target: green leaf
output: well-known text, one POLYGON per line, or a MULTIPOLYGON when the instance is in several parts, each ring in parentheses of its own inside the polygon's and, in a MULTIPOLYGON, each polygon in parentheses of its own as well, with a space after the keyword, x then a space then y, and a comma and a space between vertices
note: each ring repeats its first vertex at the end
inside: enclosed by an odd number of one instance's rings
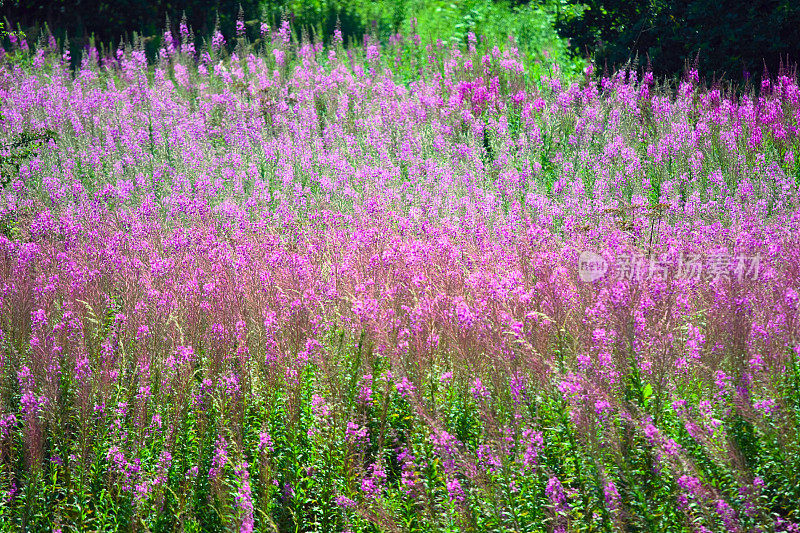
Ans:
POLYGON ((651 385, 652 384, 647 383, 643 388, 643 395, 644 399, 649 399, 653 394, 653 389, 651 385))

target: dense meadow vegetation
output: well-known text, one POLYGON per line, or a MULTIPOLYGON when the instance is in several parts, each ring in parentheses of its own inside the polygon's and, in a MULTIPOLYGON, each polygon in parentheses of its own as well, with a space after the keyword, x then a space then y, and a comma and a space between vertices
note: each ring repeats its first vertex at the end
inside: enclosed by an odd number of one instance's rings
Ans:
POLYGON ((104 56, 90 47, 74 72, 53 39, 33 46, 17 35, 4 53, 0 76, 0 531, 728 531, 797 532, 800 527, 800 88, 794 76, 765 79, 755 94, 701 85, 695 70, 673 85, 642 71, 587 72, 571 82, 546 61, 533 76, 512 40, 494 43, 467 32, 464 43, 427 41, 412 32, 347 48, 337 32, 328 46, 296 39, 287 26, 263 27, 258 43, 218 36, 196 46, 186 25, 165 34, 157 62, 149 66, 140 42, 104 56))

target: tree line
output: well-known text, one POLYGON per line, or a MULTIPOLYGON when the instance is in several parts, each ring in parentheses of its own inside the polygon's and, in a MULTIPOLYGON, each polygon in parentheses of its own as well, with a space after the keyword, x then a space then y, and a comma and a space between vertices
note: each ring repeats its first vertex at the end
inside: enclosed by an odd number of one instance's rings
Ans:
MULTIPOLYGON (((629 62, 652 69, 656 75, 679 76, 688 67, 697 69, 704 77, 739 82, 757 78, 766 70, 772 75, 793 68, 800 52, 800 2, 794 0, 582 0, 453 0, 467 5, 510 2, 511 7, 529 3, 557 12, 556 27, 561 37, 568 39, 574 54, 592 57, 596 64, 613 70, 629 62)), ((296 30, 303 27, 329 36, 338 23, 346 37, 359 38, 366 32, 385 27, 385 21, 367 20, 376 13, 393 13, 390 31, 396 30, 401 20, 415 17, 414 10, 427 0, 378 0, 365 10, 363 0, 163 0, 157 2, 138 0, 5 0, 0 6, 4 17, 14 28, 41 29, 45 23, 56 37, 68 36, 71 42, 84 45, 92 35, 96 41, 114 45, 135 33, 159 39, 168 17, 176 27, 183 15, 198 36, 209 36, 217 24, 225 36, 234 35, 237 16, 250 23, 247 30, 257 36, 259 21, 275 23, 283 16, 290 17, 296 30)))

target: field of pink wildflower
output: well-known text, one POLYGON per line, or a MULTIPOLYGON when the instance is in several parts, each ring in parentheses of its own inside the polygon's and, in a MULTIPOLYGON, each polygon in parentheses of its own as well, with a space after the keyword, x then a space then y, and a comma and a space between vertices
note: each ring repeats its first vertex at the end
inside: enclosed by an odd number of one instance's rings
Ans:
POLYGON ((52 40, 29 44, 16 37, 0 69, 0 531, 487 531, 798 532, 800 528, 800 89, 795 76, 781 75, 743 94, 703 84, 691 70, 678 85, 660 82, 644 71, 586 72, 585 79, 531 78, 512 43, 486 43, 472 36, 462 49, 426 43, 414 35, 349 47, 292 40, 287 26, 264 30, 262 40, 195 44, 187 27, 166 36, 156 62, 149 65, 140 43, 104 54, 88 49, 75 72, 52 40))

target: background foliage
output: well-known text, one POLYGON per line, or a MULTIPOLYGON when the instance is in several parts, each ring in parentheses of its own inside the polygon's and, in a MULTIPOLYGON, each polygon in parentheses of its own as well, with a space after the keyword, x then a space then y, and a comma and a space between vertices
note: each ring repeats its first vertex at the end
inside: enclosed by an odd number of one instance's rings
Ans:
POLYGON ((366 33, 380 37, 384 43, 391 35, 401 32, 408 34, 418 33, 424 42, 465 43, 470 30, 490 42, 502 44, 510 34, 522 52, 533 59, 550 63, 554 60, 567 69, 577 70, 582 64, 573 60, 566 41, 554 29, 555 22, 565 9, 571 13, 576 8, 569 8, 564 0, 533 3, 500 0, 384 0, 378 1, 354 0, 191 0, 152 2, 133 0, 110 2, 106 0, 63 0, 37 3, 32 0, 10 0, 3 7, 3 15, 14 29, 22 29, 27 35, 38 35, 45 25, 58 38, 70 37, 73 58, 80 58, 79 52, 94 35, 95 43, 115 46, 123 39, 131 39, 134 32, 147 37, 146 44, 151 56, 159 46, 167 17, 174 32, 185 13, 188 24, 198 36, 209 38, 217 22, 222 33, 227 39, 234 35, 237 16, 242 16, 249 37, 253 39, 260 37, 261 22, 277 27, 283 17, 288 18, 298 36, 305 31, 328 41, 338 25, 346 42, 361 42, 366 33))
POLYGON ((259 2, 255 0, 200 0, 160 1, 124 0, 115 1, 101 0, 60 0, 40 2, 29 0, 10 0, 3 7, 4 15, 15 27, 19 25, 25 28, 37 27, 46 23, 57 36, 68 34, 69 38, 78 42, 93 34, 99 42, 110 42, 115 45, 124 37, 130 37, 133 32, 148 36, 155 36, 162 33, 166 17, 170 17, 176 26, 185 12, 189 26, 200 34, 211 34, 217 15, 223 33, 232 34, 240 5, 247 20, 256 19, 260 12, 259 2))
POLYGON ((258 37, 261 21, 276 26, 283 17, 290 19, 296 32, 306 30, 318 36, 331 36, 338 23, 346 41, 361 41, 364 34, 378 35, 384 42, 396 32, 418 33, 424 41, 465 42, 470 30, 494 42, 503 42, 510 34, 522 52, 534 61, 556 62, 569 71, 581 67, 574 59, 591 55, 599 64, 614 69, 632 60, 651 65, 656 75, 679 76, 689 63, 710 78, 723 78, 736 82, 759 79, 765 67, 775 75, 783 65, 794 65, 800 44, 800 3, 793 0, 758 0, 753 2, 701 0, 384 0, 377 1, 313 0, 191 0, 148 2, 140 0, 62 0, 54 1, 12 0, 5 3, 2 14, 16 28, 39 30, 46 23, 58 38, 68 35, 73 45, 73 58, 92 34, 98 42, 115 45, 123 38, 130 38, 134 32, 149 37, 148 49, 151 54, 156 50, 167 16, 175 27, 185 13, 189 24, 199 36, 210 36, 216 23, 226 38, 234 34, 237 15, 241 14, 252 39, 258 37))
POLYGON ((578 52, 590 51, 601 65, 618 66, 637 57, 643 62, 648 58, 655 74, 666 75, 681 74, 687 62, 697 61, 698 70, 708 77, 725 78, 736 82, 760 76, 765 66, 774 75, 782 64, 795 64, 800 46, 800 4, 794 0, 759 0, 748 2, 731 0, 587 0, 585 9, 577 16, 561 16, 556 23, 560 33, 570 39, 574 50, 578 52))

